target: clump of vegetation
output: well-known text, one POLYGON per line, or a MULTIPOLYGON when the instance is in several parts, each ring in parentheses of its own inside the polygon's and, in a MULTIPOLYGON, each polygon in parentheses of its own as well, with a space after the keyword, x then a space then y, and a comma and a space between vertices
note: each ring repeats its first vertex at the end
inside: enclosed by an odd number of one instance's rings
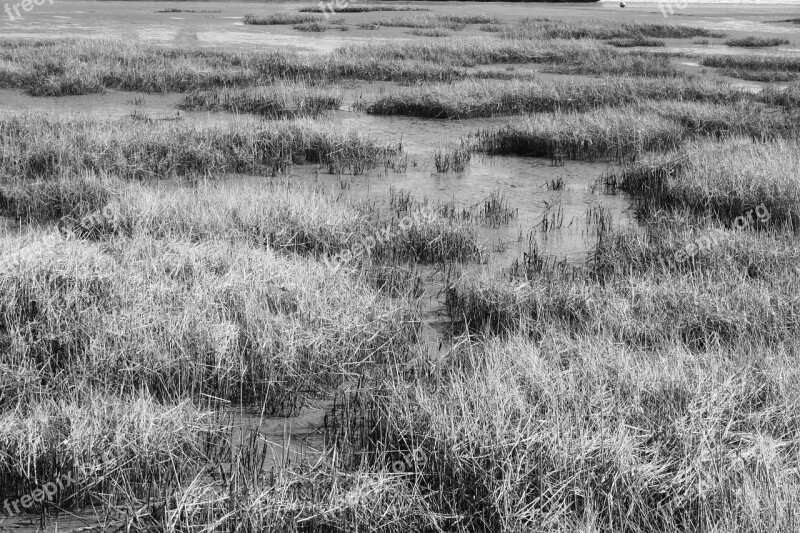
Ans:
POLYGON ((378 145, 365 134, 303 119, 288 121, 265 122, 239 121, 230 125, 199 130, 179 124, 155 124, 44 118, 33 116, 21 116, 0 121, 2 154, 0 158, 0 176, 13 180, 47 179, 60 176, 80 175, 88 171, 105 172, 125 180, 142 180, 170 178, 218 178, 227 173, 235 172, 262 175, 283 174, 295 165, 310 163, 328 166, 336 173, 349 171, 354 174, 362 174, 371 168, 391 162, 400 155, 396 148, 378 145))
POLYGON ((426 37, 448 37, 452 34, 445 29, 438 28, 424 29, 416 29, 416 28, 409 32, 409 34, 426 37))
POLYGON ((310 22, 305 22, 292 26, 295 30, 307 32, 323 32, 328 29, 328 25, 323 21, 308 21, 310 22))
POLYGON ((468 118, 540 112, 567 111, 583 111, 601 107, 619 107, 640 104, 653 100, 685 100, 699 102, 724 103, 751 100, 750 95, 727 84, 710 81, 689 81, 681 79, 662 80, 620 79, 607 78, 588 84, 541 82, 499 81, 466 81, 449 84, 426 85, 404 89, 381 97, 367 108, 367 113, 378 114, 405 115, 433 118, 468 118))
POLYGON ((628 38, 619 38, 608 40, 607 43, 613 46, 621 48, 636 47, 662 47, 666 46, 666 42, 659 40, 646 38, 639 36, 640 37, 628 38))
POLYGON ((177 107, 188 110, 227 111, 238 113, 254 113, 270 118, 295 118, 305 116, 317 116, 331 109, 338 109, 342 102, 342 93, 334 89, 308 86, 303 84, 283 84, 274 86, 240 89, 219 89, 193 92, 185 96, 177 107))
POLYGON ((787 55, 755 55, 747 56, 735 54, 728 55, 710 55, 702 59, 701 65, 712 67, 745 71, 769 71, 800 72, 800 57, 795 57, 787 55))
POLYGON ((442 28, 452 30, 461 30, 469 24, 483 24, 500 23, 499 19, 485 15, 464 15, 442 14, 436 14, 434 15, 411 15, 382 19, 378 23, 383 26, 390 27, 408 27, 420 29, 425 28, 433 29, 438 28, 442 28))
POLYGON ((524 18, 508 26, 502 33, 503 37, 511 39, 605 39, 666 38, 719 37, 725 35, 702 28, 679 25, 631 22, 603 21, 559 21, 547 19, 538 19, 524 18))
MULTIPOLYGON (((387 4, 383 5, 373 4, 369 5, 365 4, 352 4, 341 7, 335 7, 335 13, 358 13, 382 11, 430 11, 429 8, 414 6, 391 5, 387 4)), ((302 7, 299 11, 304 12, 321 13, 325 12, 325 8, 318 6, 302 7)))
POLYGON ((443 173, 454 172, 459 173, 465 171, 471 159, 472 151, 468 145, 462 142, 459 146, 439 147, 434 151, 434 161, 437 173, 443 173))
POLYGON ((730 39, 725 42, 726 45, 734 47, 747 47, 751 48, 772 47, 790 44, 790 41, 786 39, 776 38, 763 38, 752 36, 738 39, 730 39))
POLYGON ((290 12, 281 12, 265 16, 250 14, 244 16, 243 22, 248 25, 295 25, 322 21, 322 18, 314 15, 301 14, 290 12))
POLYGON ((800 207, 800 185, 795 178, 800 159, 795 142, 790 140, 776 140, 768 143, 748 139, 734 138, 720 142, 707 140, 687 146, 675 153, 648 157, 618 171, 611 177, 617 186, 643 199, 650 208, 688 209, 698 214, 711 214, 729 224, 748 210, 763 204, 775 223, 791 222, 797 224, 797 214, 800 207))
POLYGON ((483 130, 475 136, 474 147, 492 154, 509 154, 551 158, 557 155, 571 159, 594 159, 608 157, 620 160, 651 150, 670 150, 679 146, 683 138, 683 131, 678 123, 654 113, 634 108, 600 110, 583 114, 568 113, 538 114, 518 120, 499 130, 483 130))

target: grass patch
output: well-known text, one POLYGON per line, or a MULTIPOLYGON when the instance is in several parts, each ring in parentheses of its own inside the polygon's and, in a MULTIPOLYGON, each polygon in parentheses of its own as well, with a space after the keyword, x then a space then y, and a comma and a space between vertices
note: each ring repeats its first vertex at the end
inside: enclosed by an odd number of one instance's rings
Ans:
MULTIPOLYGON (((358 5, 347 5, 341 8, 337 7, 335 9, 335 13, 359 13, 383 11, 391 12, 400 11, 431 11, 427 8, 414 6, 390 5, 377 5, 379 4, 372 5, 360 4, 358 5)), ((320 6, 311 6, 307 7, 303 7, 298 11, 302 12, 319 13, 324 13, 325 9, 320 6)))
POLYGON ((612 178, 617 186, 643 199, 650 208, 686 209, 698 214, 710 214, 730 225, 736 218, 762 204, 768 209, 774 223, 797 222, 797 214, 800 209, 800 185, 796 178, 796 170, 800 164, 800 154, 794 140, 777 140, 767 143, 737 138, 720 142, 706 141, 686 146, 676 153, 652 156, 616 172, 612 178))
POLYGON ((312 163, 326 166, 333 173, 347 172, 360 174, 377 165, 384 164, 397 155, 397 149, 379 146, 365 135, 309 120, 266 122, 240 121, 228 126, 197 130, 182 125, 164 124, 152 125, 136 123, 71 119, 53 119, 34 116, 21 116, 0 121, 3 151, 0 157, 0 175, 6 181, 36 179, 81 175, 87 172, 105 172, 126 180, 145 180, 149 179, 219 177, 227 173, 245 173, 261 175, 285 174, 294 165, 312 163))
POLYGON ((637 47, 663 47, 667 44, 663 41, 641 37, 635 38, 620 38, 608 40, 607 43, 612 46, 620 48, 637 47))
POLYGON ((323 32, 327 30, 328 26, 325 22, 321 21, 309 21, 293 26, 293 29, 300 31, 309 32, 323 32))
POLYGON ((786 39, 774 38, 763 38, 752 36, 738 39, 730 39, 725 42, 726 46, 737 47, 760 48, 765 47, 773 47, 790 44, 790 41, 786 39))
POLYGON ((712 55, 704 58, 701 62, 702 65, 712 67, 745 71, 779 71, 796 73, 800 71, 800 57, 784 55, 754 55, 750 56, 736 55, 712 55))
POLYGON ((721 103, 742 101, 751 98, 747 94, 726 84, 704 81, 689 82, 679 79, 664 80, 616 79, 609 78, 590 84, 554 83, 509 81, 466 81, 450 84, 421 86, 407 89, 381 97, 366 109, 371 114, 406 115, 433 118, 470 118, 538 112, 567 111, 583 111, 599 107, 628 105, 653 100, 684 100, 700 102, 721 103))
POLYGON ((546 19, 535 19, 525 18, 507 26, 501 34, 504 38, 513 39, 629 39, 654 38, 679 38, 683 39, 697 37, 725 37, 722 34, 701 28, 681 25, 648 23, 607 21, 557 21, 546 19))
POLYGON ((263 16, 251 14, 245 15, 243 21, 247 25, 296 25, 317 22, 321 22, 323 18, 313 15, 309 15, 290 12, 280 12, 271 15, 263 16))
POLYGON ((418 36, 429 37, 447 37, 451 36, 451 32, 445 29, 434 28, 428 29, 419 29, 415 28, 408 33, 418 36))
POLYGON ((177 107, 188 110, 227 111, 237 113, 254 113, 270 118, 294 118, 306 116, 315 117, 331 109, 338 109, 342 102, 342 94, 334 89, 308 86, 303 84, 284 84, 279 86, 238 89, 219 89, 193 92, 185 96, 177 107))

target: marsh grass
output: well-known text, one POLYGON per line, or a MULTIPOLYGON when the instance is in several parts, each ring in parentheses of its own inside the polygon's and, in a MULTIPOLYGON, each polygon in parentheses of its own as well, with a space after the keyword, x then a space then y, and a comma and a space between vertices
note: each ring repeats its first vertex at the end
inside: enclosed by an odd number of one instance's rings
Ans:
POLYGON ((308 21, 293 26, 293 29, 300 31, 307 32, 322 32, 326 31, 330 26, 323 21, 308 21))
POLYGON ((477 133, 472 143, 475 148, 493 155, 518 155, 538 157, 594 160, 607 157, 619 160, 634 157, 646 151, 675 149, 683 139, 683 130, 676 122, 636 108, 607 109, 584 113, 572 113, 536 114, 524 119, 520 119, 499 130, 484 130, 477 133))
POLYGON ((434 151, 434 165, 438 173, 446 173, 451 172, 460 173, 465 171, 471 159, 472 151, 471 147, 462 142, 459 146, 439 147, 434 151))
POLYGON ((444 81, 468 77, 466 72, 446 65, 421 62, 414 58, 403 60, 388 60, 370 55, 354 55, 335 50, 328 54, 311 56, 288 51, 256 52, 242 52, 174 49, 117 40, 60 39, 40 42, 0 43, 0 87, 22 89, 34 96, 56 96, 100 93, 108 89, 148 92, 182 92, 219 87, 251 86, 279 80, 312 83, 344 79, 387 80, 409 83, 425 80, 444 81))
POLYGON ((800 72, 800 58, 786 54, 758 55, 740 55, 733 54, 729 55, 710 55, 703 58, 701 64, 705 66, 727 69, 756 72, 761 71, 769 71, 800 72))
POLYGON ((331 109, 338 109, 342 102, 342 93, 335 88, 314 87, 303 84, 282 84, 276 86, 239 89, 218 89, 193 92, 185 96, 177 106, 181 109, 192 110, 225 111, 237 113, 252 113, 274 119, 279 118, 316 117, 331 109))
POLYGON ((416 28, 409 32, 410 34, 418 36, 427 37, 448 37, 452 35, 448 30, 441 28, 432 28, 428 29, 424 28, 420 29, 416 28))
POLYGON ((721 37, 725 35, 702 28, 680 25, 631 22, 603 21, 558 21, 546 19, 538 19, 524 18, 506 27, 500 35, 508 39, 629 39, 654 38, 679 38, 683 39, 697 37, 721 37))
MULTIPOLYGON (((390 5, 388 4, 382 5, 374 4, 370 5, 362 4, 357 5, 347 5, 341 8, 337 7, 335 9, 335 13, 358 13, 382 11, 387 11, 391 12, 398 11, 429 11, 431 9, 417 6, 390 5)), ((300 12, 319 13, 325 12, 323 8, 319 6, 311 6, 307 7, 304 7, 299 10, 300 12)))
POLYGON ((150 124, 115 121, 96 121, 78 118, 54 118, 35 116, 19 116, 0 121, 3 151, 0 161, 0 175, 15 179, 46 179, 56 176, 80 175, 88 171, 110 173, 123 180, 146 180, 150 179, 220 177, 227 173, 246 173, 262 175, 275 175, 284 173, 296 165, 312 163, 330 167, 336 172, 362 174, 375 166, 384 164, 398 155, 397 148, 380 147, 365 135, 305 119, 270 122, 239 121, 226 126, 199 130, 179 124, 150 124))
MULTIPOLYGON (((405 302, 384 300, 378 293, 318 263, 283 257, 268 249, 256 249, 240 243, 220 241, 188 242, 136 234, 131 240, 111 242, 103 246, 83 241, 55 238, 21 247, 19 241, 3 242, 5 250, 20 248, 23 252, 4 255, 0 284, 3 288, 2 307, 6 342, 27 348, 15 357, 29 357, 38 371, 65 379, 79 379, 94 387, 121 392, 147 390, 160 402, 207 396, 236 403, 257 401, 269 413, 293 413, 311 395, 335 390, 341 382, 377 362, 395 362, 415 336, 415 313, 405 302)), ((6 360, 6 364, 21 365, 21 361, 6 360)))
POLYGON ((779 140, 764 142, 740 138, 733 138, 719 142, 707 140, 685 146, 676 153, 652 156, 619 170, 611 178, 620 188, 642 198, 649 211, 654 208, 687 209, 698 214, 712 214, 728 225, 748 210, 762 204, 768 209, 774 223, 779 224, 792 223, 796 228, 800 206, 800 185, 796 178, 796 170, 800 164, 796 140, 779 140))
POLYGON ((471 118, 539 112, 570 111, 584 111, 602 107, 618 107, 634 105, 656 100, 683 100, 714 103, 731 103, 750 100, 750 95, 727 84, 705 81, 687 81, 678 79, 662 80, 647 80, 632 78, 606 78, 590 84, 580 84, 560 82, 523 82, 515 80, 470 80, 449 84, 433 84, 399 90, 379 98, 366 108, 370 114, 405 115, 433 118, 471 118))
POLYGON ((554 72, 610 75, 651 76, 671 76, 677 73, 666 56, 651 53, 633 52, 623 53, 595 41, 549 40, 497 40, 478 37, 467 37, 456 42, 435 40, 419 40, 403 43, 374 43, 347 46, 340 49, 342 55, 354 57, 366 57, 385 60, 411 60, 466 66, 497 64, 539 63, 548 65, 548 69, 554 72))
POLYGON ((381 19, 376 23, 386 27, 407 27, 421 29, 426 28, 431 29, 442 28, 457 31, 464 29, 468 24, 481 24, 500 23, 499 19, 485 15, 465 15, 443 14, 433 14, 429 15, 407 15, 390 18, 381 19))
POLYGON ((320 17, 315 15, 310 15, 287 12, 281 12, 265 16, 250 14, 244 16, 243 23, 249 25, 294 25, 318 22, 324 20, 320 17))
POLYGON ((642 37, 636 37, 634 38, 619 38, 608 40, 607 43, 612 46, 620 48, 637 47, 665 47, 666 43, 664 41, 642 37))
POLYGON ((769 47, 773 47, 790 44, 790 41, 786 39, 776 38, 761 38, 753 36, 749 36, 741 39, 730 39, 724 42, 727 46, 736 47, 758 48, 769 47))

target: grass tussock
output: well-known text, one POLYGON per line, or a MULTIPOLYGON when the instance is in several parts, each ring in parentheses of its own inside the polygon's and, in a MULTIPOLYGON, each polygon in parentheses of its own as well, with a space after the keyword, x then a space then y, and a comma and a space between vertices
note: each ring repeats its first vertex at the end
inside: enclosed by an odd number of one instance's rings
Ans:
POLYGON ((433 14, 429 15, 407 15, 389 18, 385 18, 376 22, 383 27, 407 27, 421 29, 425 28, 430 29, 435 29, 440 28, 457 31, 463 29, 470 24, 479 24, 500 23, 496 17, 490 17, 486 15, 464 15, 442 14, 433 14))
POLYGON ((707 530, 791 531, 798 526, 794 511, 799 480, 793 471, 798 421, 791 408, 797 392, 796 355, 785 352, 754 351, 761 363, 754 366, 751 352, 711 350, 699 361, 694 353, 678 348, 648 354, 621 346, 606 337, 569 339, 555 332, 540 343, 516 335, 506 340, 496 339, 456 350, 423 384, 409 391, 400 385, 392 389, 382 414, 389 433, 429 461, 413 473, 414 484, 435 494, 436 510, 457 516, 464 530, 518 531, 531 529, 600 531, 707 530))
POLYGON ((737 39, 730 39, 724 42, 727 46, 736 47, 758 48, 769 47, 773 47, 790 44, 790 41, 786 39, 776 38, 761 38, 753 36, 748 36, 748 37, 737 39))
POLYGON ((130 240, 112 242, 105 246, 56 236, 28 243, 6 238, 0 273, 3 344, 26 348, 8 353, 4 364, 22 366, 21 357, 32 362, 35 371, 67 379, 68 375, 103 390, 126 391, 148 390, 161 402, 205 395, 234 402, 263 402, 270 412, 285 413, 300 407, 308 395, 333 390, 347 378, 377 362, 395 361, 415 335, 415 317, 407 303, 387 301, 379 293, 318 263, 282 257, 268 249, 256 249, 241 243, 219 241, 187 242, 136 235, 130 240))
POLYGON ((558 21, 546 19, 536 19, 524 18, 506 27, 500 35, 505 38, 526 40, 535 39, 607 39, 676 38, 684 39, 696 37, 720 37, 724 35, 702 28, 681 25, 633 22, 601 21, 558 21))
MULTIPOLYGON (((414 6, 393 5, 387 4, 383 5, 375 4, 365 5, 367 4, 360 4, 356 5, 347 5, 335 8, 335 13, 359 13, 385 11, 387 12, 406 11, 430 11, 430 9, 422 7, 414 6)), ((306 13, 321 13, 325 12, 325 8, 318 6, 302 7, 299 11, 306 13)))
POLYGON ((710 55, 702 59, 701 64, 705 66, 726 69, 755 72, 762 71, 779 71, 796 73, 800 71, 800 58, 796 56, 786 55, 748 55, 750 56, 730 54, 731 55, 710 55))
POLYGON ((585 111, 600 107, 617 106, 641 104, 653 100, 685 100, 698 102, 725 103, 749 100, 751 96, 727 84, 706 81, 664 80, 646 80, 627 78, 615 79, 608 78, 589 84, 546 82, 530 82, 489 80, 481 81, 466 81, 450 84, 438 84, 409 88, 378 98, 366 111, 373 114, 404 115, 432 118, 471 118, 539 112, 568 111, 585 111))
POLYGON ((326 166, 331 172, 361 174, 378 165, 384 164, 398 155, 397 149, 378 145, 366 135, 306 119, 270 122, 239 121, 226 126, 199 130, 184 125, 131 123, 70 118, 54 118, 35 116, 19 116, 0 121, 3 151, 0 157, 0 174, 8 180, 48 179, 57 176, 81 175, 86 172, 108 173, 124 180, 141 180, 171 178, 219 177, 227 173, 273 175, 285 173, 294 165, 315 164, 326 166))
POLYGON ((308 22, 301 23, 293 26, 293 29, 300 31, 307 32, 322 32, 326 31, 330 27, 325 22, 321 21, 310 21, 308 22))
POLYGON ((188 110, 225 111, 236 113, 253 113, 273 119, 281 118, 316 117, 331 109, 338 109, 342 102, 342 94, 336 89, 320 87, 313 87, 302 84, 284 84, 276 86, 235 89, 218 89, 193 92, 185 96, 177 107, 188 110))
POLYGON ((537 114, 518 120, 499 130, 484 130, 477 134, 474 143, 476 148, 494 155, 509 154, 538 157, 594 160, 607 157, 623 160, 646 151, 673 149, 680 145, 684 132, 678 123, 654 113, 648 113, 636 108, 606 109, 584 113, 572 113, 537 114))
POLYGON ((433 40, 429 41, 413 41, 402 43, 373 43, 343 47, 339 52, 346 56, 374 58, 384 60, 411 60, 458 65, 468 67, 479 65, 502 64, 538 63, 548 65, 548 70, 561 73, 644 76, 672 76, 676 73, 667 56, 650 53, 633 52, 622 53, 604 45, 591 41, 549 40, 526 41, 522 40, 499 41, 477 37, 468 37, 457 42, 433 40))
POLYGON ((247 25, 294 25, 319 22, 323 19, 315 15, 311 15, 288 12, 281 12, 264 16, 251 14, 245 15, 243 22, 247 25))
POLYGON ((608 40, 607 43, 612 46, 620 48, 641 47, 665 47, 666 43, 660 40, 644 38, 645 37, 639 37, 635 38, 620 38, 608 40))
POLYGON ((686 146, 674 153, 652 156, 620 170, 611 178, 617 186, 644 199, 649 205, 673 209, 684 208, 699 214, 710 213, 731 225, 736 218, 762 204, 768 209, 774 223, 796 222, 800 206, 800 184, 797 179, 796 170, 800 164, 800 156, 795 139, 763 142, 740 138, 734 138, 718 142, 708 140, 686 146))

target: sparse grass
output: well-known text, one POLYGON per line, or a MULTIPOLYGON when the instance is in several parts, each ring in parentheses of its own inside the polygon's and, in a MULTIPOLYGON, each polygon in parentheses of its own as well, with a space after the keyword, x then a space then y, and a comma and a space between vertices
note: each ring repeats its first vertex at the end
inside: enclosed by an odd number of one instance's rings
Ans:
POLYGON ((725 42, 726 46, 737 47, 760 48, 765 47, 773 47, 790 44, 790 41, 786 39, 776 38, 761 38, 753 36, 748 36, 748 37, 737 39, 730 39, 725 42))
POLYGON ((434 160, 436 171, 442 173, 454 172, 459 173, 465 171, 471 159, 471 148, 464 142, 457 146, 438 147, 434 154, 434 160))

